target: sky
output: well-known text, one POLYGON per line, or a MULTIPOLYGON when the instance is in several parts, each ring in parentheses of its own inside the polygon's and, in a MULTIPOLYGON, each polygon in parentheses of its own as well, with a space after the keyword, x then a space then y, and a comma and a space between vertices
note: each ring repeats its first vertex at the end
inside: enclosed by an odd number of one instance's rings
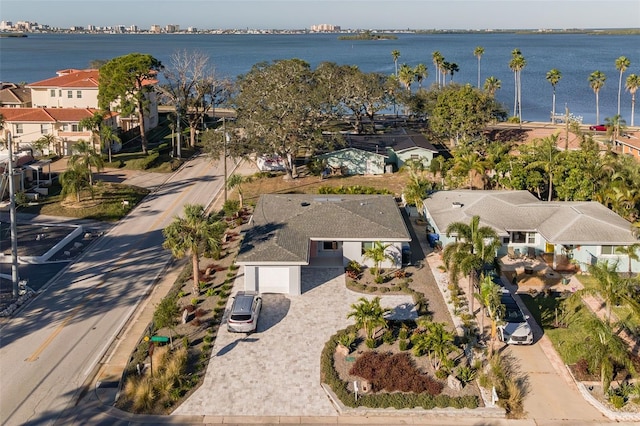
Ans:
POLYGON ((282 1, 262 0, 0 0, 0 21, 27 21, 63 28, 92 25, 99 26, 137 25, 140 29, 147 29, 152 25, 177 24, 182 30, 192 26, 201 29, 304 29, 316 24, 331 24, 340 26, 344 29, 553 29, 580 28, 640 28, 640 0, 604 0, 594 1, 572 0, 309 0, 286 0, 282 1))

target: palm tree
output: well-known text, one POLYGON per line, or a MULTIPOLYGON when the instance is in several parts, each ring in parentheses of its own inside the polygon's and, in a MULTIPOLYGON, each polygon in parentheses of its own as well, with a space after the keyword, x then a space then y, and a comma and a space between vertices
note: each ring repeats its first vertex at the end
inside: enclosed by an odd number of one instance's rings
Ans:
POLYGON ((52 146, 54 146, 57 138, 52 134, 48 133, 43 135, 37 140, 35 141, 34 146, 40 153, 44 155, 44 150, 45 148, 50 150, 52 146))
POLYGON ((480 72, 481 66, 480 61, 481 63, 481 58, 485 52, 485 49, 481 46, 477 46, 474 50, 473 54, 477 59, 478 63, 477 76, 477 87, 480 88, 480 77, 481 73, 480 72))
POLYGON ((609 136, 612 143, 613 143, 620 137, 621 131, 626 128, 626 122, 620 115, 616 115, 612 117, 605 117, 605 124, 607 131, 607 136, 609 136))
POLYGON ((509 67, 514 73, 515 92, 514 99, 514 113, 513 115, 518 117, 520 122, 522 122, 521 97, 521 71, 526 67, 526 61, 519 49, 514 49, 512 52, 512 58, 509 64, 509 67))
POLYGON ((243 194, 242 185, 251 181, 251 176, 245 176, 238 174, 234 173, 228 177, 227 182, 227 189, 232 190, 230 189, 237 188, 238 192, 240 210, 243 208, 243 194))
POLYGON ((391 54, 394 62, 395 72, 396 79, 398 76, 398 65, 397 65, 399 57, 400 57, 400 51, 398 50, 392 50, 391 54))
POLYGON ((351 305, 351 312, 348 313, 347 318, 355 318, 356 326, 360 329, 364 329, 365 333, 368 338, 374 338, 376 329, 379 327, 386 327, 387 324, 384 315, 391 310, 380 306, 380 297, 376 297, 370 301, 364 297, 360 297, 358 300, 359 303, 351 305))
POLYGON ((630 92, 632 96, 631 107, 631 126, 634 127, 635 103, 635 97, 637 89, 640 87, 640 76, 635 74, 630 74, 626 80, 625 89, 630 92))
POLYGON ((628 256, 628 274, 630 278, 632 275, 632 260, 638 261, 640 258, 638 252, 640 248, 640 243, 637 243, 626 246, 618 246, 616 249, 616 253, 623 255, 628 256))
POLYGON ((491 328, 490 339, 491 343, 490 348, 490 354, 492 354, 495 340, 497 335, 497 328, 499 319, 502 318, 505 308, 501 301, 501 287, 492 280, 490 276, 484 276, 480 282, 479 291, 475 296, 482 308, 481 317, 481 333, 484 333, 484 326, 485 310, 486 310, 491 321, 491 328))
POLYGON ((606 394, 613 378, 614 365, 621 365, 632 371, 634 370, 633 366, 629 357, 628 345, 612 329, 609 324, 605 323, 593 315, 589 315, 584 321, 586 322, 584 329, 588 334, 588 337, 576 344, 573 350, 584 356, 589 365, 589 370, 594 371, 599 371, 603 390, 606 394))
POLYGON ((453 81, 453 74, 454 74, 460 71, 460 67, 454 62, 447 62, 447 71, 449 72, 450 80, 449 78, 449 83, 452 83, 453 81))
POLYGON ((88 170, 89 185, 93 187, 92 167, 95 167, 98 172, 104 168, 104 163, 101 155, 95 151, 95 149, 84 140, 80 140, 73 146, 73 154, 69 159, 69 164, 71 165, 80 164, 88 170))
POLYGON ((611 308, 613 303, 624 297, 628 294, 627 290, 628 282, 622 278, 617 271, 618 261, 614 262, 601 261, 596 264, 588 266, 588 271, 596 281, 597 287, 592 289, 586 288, 579 291, 589 294, 596 295, 602 298, 605 304, 606 310, 606 316, 607 324, 611 325, 611 308))
POLYGON ((623 74, 627 69, 630 65, 630 61, 626 56, 621 56, 615 60, 615 68, 619 71, 619 83, 618 94, 617 111, 617 115, 620 115, 620 111, 622 84, 622 78, 623 74))
POLYGON ((99 150, 100 144, 100 132, 101 126, 104 120, 103 114, 100 112, 95 112, 92 117, 87 117, 83 119, 78 123, 80 127, 91 131, 91 145, 95 150, 99 150))
POLYGON ((444 61, 444 56, 438 51, 434 51, 432 54, 432 59, 435 69, 436 76, 437 80, 437 85, 439 89, 441 86, 440 78, 441 70, 442 65, 444 61))
POLYGON ((457 175, 467 175, 469 184, 469 189, 473 189, 473 177, 475 173, 483 177, 483 181, 488 162, 476 152, 471 151, 463 154, 454 156, 453 161, 454 162, 452 172, 457 175))
POLYGON ((366 259, 371 259, 374 263, 374 271, 376 276, 379 276, 381 274, 381 270, 380 265, 385 260, 394 260, 393 256, 386 251, 392 244, 384 244, 379 241, 375 241, 371 247, 364 250, 363 257, 366 259))
POLYGON ((495 97, 495 94, 497 90, 501 88, 501 81, 494 76, 489 76, 485 81, 484 85, 484 89, 490 96, 495 97))
POLYGON ((473 293, 474 283, 477 276, 477 271, 481 269, 484 264, 488 263, 492 263, 495 258, 496 252, 501 243, 495 230, 487 226, 479 226, 480 220, 480 216, 473 216, 469 224, 458 222, 453 222, 448 225, 446 229, 446 233, 447 237, 455 236, 456 241, 450 243, 444 248, 443 255, 443 261, 445 266, 450 273, 452 281, 457 281, 459 272, 462 272, 469 277, 469 285, 468 296, 470 300, 471 309, 473 312, 473 302, 474 298, 473 293))
POLYGON ((554 174, 561 162, 561 153, 557 147, 557 143, 559 134, 557 133, 542 139, 536 139, 533 143, 533 150, 536 154, 536 159, 528 164, 525 168, 530 169, 535 169, 540 168, 544 170, 548 177, 548 201, 552 201, 553 189, 553 182, 554 174))
POLYGON ((432 183, 420 174, 412 172, 410 174, 409 180, 403 191, 404 198, 407 202, 416 206, 419 214, 421 214, 422 201, 426 198, 428 191, 432 189, 432 183))
POLYGON ((427 66, 422 63, 418 63, 414 69, 415 78, 418 83, 418 89, 422 88, 422 81, 427 78, 428 78, 428 73, 427 66))
POLYGON ((409 93, 411 93, 411 85, 413 82, 415 77, 415 73, 413 68, 406 64, 401 64, 398 74, 398 79, 400 82, 409 93))
POLYGON ((83 164, 79 163, 69 164, 67 169, 59 175, 59 181, 62 187, 61 195, 64 197, 75 196, 76 202, 80 202, 80 196, 83 189, 88 189, 93 195, 93 189, 89 182, 88 175, 89 177, 89 171, 83 164))
POLYGON ((443 323, 431 322, 426 324, 426 331, 414 334, 410 339, 414 347, 414 352, 417 356, 427 351, 430 362, 434 370, 439 370, 446 360, 451 352, 456 349, 454 342, 454 334, 446 329, 443 323))
POLYGON ((174 217, 173 222, 163 230, 164 239, 163 247, 170 250, 175 258, 181 258, 189 253, 191 254, 193 271, 193 295, 199 295, 199 259, 201 255, 209 256, 214 255, 219 252, 221 245, 221 238, 225 230, 225 226, 222 222, 213 220, 213 218, 207 215, 204 205, 195 205, 187 204, 184 208, 184 218, 178 216, 174 217))
POLYGON ((561 73, 558 69, 554 68, 547 72, 546 76, 546 80, 551 84, 553 89, 552 102, 552 113, 551 120, 554 125, 556 121, 555 113, 556 109, 556 86, 562 77, 561 73))
POLYGON ((108 157, 108 162, 111 163, 112 161, 113 144, 116 143, 116 144, 121 143, 121 139, 114 131, 110 126, 104 125, 100 128, 101 139, 103 144, 107 147, 108 157))
POLYGON ((599 92, 602 88, 606 80, 605 74, 597 70, 590 74, 589 78, 589 82, 590 86, 594 92, 596 100, 596 124, 600 124, 599 117, 599 92))

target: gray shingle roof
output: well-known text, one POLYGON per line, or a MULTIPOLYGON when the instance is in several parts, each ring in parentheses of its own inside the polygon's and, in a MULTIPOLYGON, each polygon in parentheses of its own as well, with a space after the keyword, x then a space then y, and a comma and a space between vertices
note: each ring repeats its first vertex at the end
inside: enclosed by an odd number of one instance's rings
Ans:
POLYGON ((449 223, 456 222, 469 223, 473 216, 478 215, 482 226, 490 226, 500 235, 508 235, 508 231, 522 231, 539 232, 549 243, 558 244, 627 245, 637 242, 630 230, 630 223, 598 202, 550 202, 540 201, 527 191, 490 191, 456 190, 436 192, 423 202, 439 231, 444 232, 449 223))
POLYGON ((268 194, 261 196, 254 210, 252 219, 247 228, 238 256, 238 263, 300 263, 305 265, 308 261, 310 240, 345 241, 410 241, 410 236, 393 196, 387 195, 326 195, 304 194, 268 194))

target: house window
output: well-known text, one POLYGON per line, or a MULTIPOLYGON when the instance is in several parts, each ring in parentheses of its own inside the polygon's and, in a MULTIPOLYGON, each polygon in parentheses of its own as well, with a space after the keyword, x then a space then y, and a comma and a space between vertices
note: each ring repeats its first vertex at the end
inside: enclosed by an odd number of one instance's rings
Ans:
POLYGON ((18 134, 22 134, 24 133, 23 124, 19 123, 17 124, 15 124, 15 133, 18 134))
POLYGON ((62 91, 60 88, 58 92, 58 97, 62 97, 62 91))
POLYGON ((80 99, 81 97, 82 99, 82 91, 78 90, 76 93, 76 98, 80 99))
POLYGON ((601 254, 604 255, 617 255, 617 249, 624 246, 604 245, 602 246, 601 247, 601 254))
POLYGON ((67 93, 67 97, 70 99, 73 98, 73 91, 71 90, 70 89, 67 93))
POLYGON ((72 124, 71 127, 71 131, 73 132, 77 132, 81 131, 81 129, 79 125, 77 124, 72 124))
POLYGON ((509 244, 509 237, 503 237, 502 240, 502 244, 505 245, 509 244))
POLYGON ((374 245, 374 242, 362 242, 362 249, 361 251, 363 255, 367 250, 369 250, 373 249, 374 245))
POLYGON ((421 157, 417 154, 412 154, 411 156, 411 160, 419 160, 420 158, 421 157))
POLYGON ((526 244, 524 243, 531 244, 535 244, 536 240, 536 233, 534 232, 512 232, 511 235, 511 242, 513 243, 526 244))
POLYGON ((42 135, 45 135, 49 133, 48 125, 42 124, 40 125, 41 129, 40 131, 42 135))
POLYGON ((55 89, 51 89, 50 92, 50 96, 52 97, 56 97, 56 93, 55 89))
POLYGON ((327 250, 329 251, 338 249, 338 242, 336 241, 323 241, 323 250, 327 250))

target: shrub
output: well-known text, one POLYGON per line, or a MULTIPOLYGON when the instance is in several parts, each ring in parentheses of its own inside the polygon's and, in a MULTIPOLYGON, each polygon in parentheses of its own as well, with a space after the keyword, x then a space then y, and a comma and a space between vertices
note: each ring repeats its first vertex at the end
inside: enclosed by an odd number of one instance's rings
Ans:
POLYGON ((406 270, 396 270, 394 274, 395 278, 405 278, 406 276, 406 270))
POLYGON ((463 366, 459 367, 457 372, 456 377, 465 385, 469 383, 474 380, 477 374, 476 370, 469 366, 463 366))
POLYGON ((376 275, 374 279, 374 282, 377 284, 383 284, 385 282, 386 278, 385 276, 381 275, 376 275))
POLYGON ((366 346, 370 349, 374 349, 378 346, 378 342, 377 339, 371 338, 367 338, 365 341, 366 346))
POLYGON ((240 207, 239 200, 228 200, 224 203, 223 207, 223 211, 225 216, 228 217, 232 217, 237 213, 238 213, 240 207))
POLYGON ((403 324, 400 329, 398 333, 398 338, 403 340, 407 339, 409 335, 409 331, 408 327, 404 324, 403 324))
POLYGON ((209 288, 208 290, 207 288, 206 294, 205 292, 206 297, 210 297, 214 296, 216 292, 215 291, 213 288, 209 288))
POLYGON ((626 401, 624 397, 620 395, 615 395, 615 394, 609 396, 609 401, 613 406, 615 409, 619 409, 623 408, 626 403, 626 401))
POLYGON ((399 341, 399 348, 401 351, 405 351, 409 349, 409 341, 404 339, 400 340, 399 341))
POLYGON ((338 336, 338 343, 339 343, 345 347, 351 352, 356 341, 357 337, 355 333, 344 333, 338 336))
POLYGON ((390 345, 394 343, 396 339, 392 330, 386 330, 383 335, 382 338, 383 342, 390 345))
POLYGON ((367 379, 372 387, 373 391, 385 390, 389 392, 397 391, 421 393, 425 392, 431 395, 437 395, 442 391, 443 385, 417 369, 410 357, 405 353, 395 354, 371 352, 366 352, 356 360, 350 372, 350 374, 367 379))
POLYGON ((437 379, 443 380, 447 378, 449 374, 447 370, 442 368, 441 368, 437 370, 436 369, 435 375, 437 379))
POLYGON ((195 297, 191 299, 191 305, 195 307, 198 304, 199 300, 199 299, 195 297))

